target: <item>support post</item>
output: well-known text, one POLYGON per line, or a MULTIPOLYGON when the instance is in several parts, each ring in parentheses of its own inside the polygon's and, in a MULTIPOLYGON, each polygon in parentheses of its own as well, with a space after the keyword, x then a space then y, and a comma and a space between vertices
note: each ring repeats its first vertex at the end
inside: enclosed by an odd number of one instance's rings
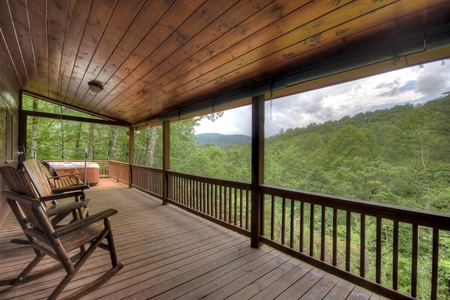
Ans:
POLYGON ((133 178, 132 166, 134 163, 134 137, 135 139, 134 132, 134 127, 129 127, 129 188, 133 187, 132 186, 133 178))
POLYGON ((260 245, 259 238, 261 231, 261 200, 260 185, 264 183, 264 115, 265 111, 264 106, 264 95, 261 95, 252 97, 252 178, 251 185, 252 183, 251 206, 251 246, 258 249, 260 245))
POLYGON ((18 156, 18 164, 20 168, 26 158, 27 144, 26 146, 27 140, 27 116, 24 116, 22 112, 23 108, 23 95, 22 91, 20 91, 19 96, 19 120, 18 118, 19 124, 18 143, 17 147, 18 151, 23 151, 24 153, 23 154, 18 156))
POLYGON ((170 122, 170 120, 163 121, 163 176, 163 205, 166 205, 169 191, 167 170, 171 169, 170 168, 170 122))

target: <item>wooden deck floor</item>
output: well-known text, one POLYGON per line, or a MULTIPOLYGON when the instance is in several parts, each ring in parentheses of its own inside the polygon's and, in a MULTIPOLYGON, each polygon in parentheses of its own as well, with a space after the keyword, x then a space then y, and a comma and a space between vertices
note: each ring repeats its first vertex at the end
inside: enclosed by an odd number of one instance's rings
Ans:
MULTIPOLYGON (((119 214, 112 217, 116 242, 120 260, 125 266, 120 272, 100 288, 83 299, 250 299, 380 299, 380 297, 297 260, 265 246, 258 249, 252 249, 248 238, 222 228, 212 223, 192 215, 171 205, 163 206, 160 201, 136 190, 119 185, 109 185, 105 181, 88 191, 92 213, 111 207, 118 209, 119 214)), ((31 247, 9 243, 10 239, 23 236, 15 219, 11 214, 0 230, 0 281, 14 277, 34 256, 31 247)), ((44 299, 49 296, 59 277, 65 275, 64 271, 59 271, 43 278, 14 287, 0 286, 0 299, 44 299)), ((98 250, 66 289, 70 291, 88 282, 109 268, 109 260, 106 251, 98 250)), ((46 259, 43 264, 53 263, 51 259, 46 259)))

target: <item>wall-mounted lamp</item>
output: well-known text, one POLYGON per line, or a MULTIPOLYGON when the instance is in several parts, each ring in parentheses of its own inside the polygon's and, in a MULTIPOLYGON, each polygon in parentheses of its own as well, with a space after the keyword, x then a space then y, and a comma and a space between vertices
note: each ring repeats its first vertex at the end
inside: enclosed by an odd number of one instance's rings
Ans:
POLYGON ((89 88, 92 91, 96 93, 98 93, 102 91, 103 91, 103 87, 101 83, 97 81, 90 81, 92 82, 88 82, 89 88))

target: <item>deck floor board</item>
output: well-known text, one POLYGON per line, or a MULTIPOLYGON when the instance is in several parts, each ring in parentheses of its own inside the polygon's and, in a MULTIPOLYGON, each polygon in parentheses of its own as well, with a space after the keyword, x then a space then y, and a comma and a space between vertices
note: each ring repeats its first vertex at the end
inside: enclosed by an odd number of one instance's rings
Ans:
MULTIPOLYGON (((119 260, 125 265, 122 270, 97 290, 82 299, 275 299, 355 299, 382 299, 376 295, 266 246, 257 249, 251 248, 249 239, 171 205, 161 205, 161 201, 134 189, 128 189, 124 186, 107 180, 101 180, 98 186, 86 191, 90 199, 89 210, 91 214, 107 208, 115 208, 120 212, 111 218, 119 260)), ((24 236, 11 213, 0 229, 0 282, 15 276, 35 256, 28 246, 9 243, 10 239, 24 236)), ((61 270, 42 278, 13 287, 0 285, 0 299, 46 299, 65 272, 61 270)), ((63 296, 92 281, 110 267, 109 257, 106 251, 97 250, 65 290, 63 296)), ((45 258, 41 263, 40 269, 53 265, 53 259, 45 258)))

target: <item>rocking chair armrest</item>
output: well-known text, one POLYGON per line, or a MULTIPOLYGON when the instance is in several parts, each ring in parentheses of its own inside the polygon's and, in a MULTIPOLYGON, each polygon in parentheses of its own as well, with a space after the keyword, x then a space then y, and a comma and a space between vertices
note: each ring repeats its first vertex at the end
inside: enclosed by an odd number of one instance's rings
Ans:
POLYGON ((82 202, 71 202, 67 203, 62 203, 55 205, 53 205, 47 208, 46 211, 47 216, 51 217, 52 216, 63 214, 70 213, 75 210, 78 209, 86 207, 86 203, 82 202))
POLYGON ((55 237, 58 238, 83 228, 89 225, 103 220, 119 212, 115 209, 108 209, 106 210, 90 216, 83 219, 77 220, 67 225, 65 225, 59 228, 55 229, 54 234, 55 237))
POLYGON ((51 176, 50 179, 59 179, 67 177, 79 176, 81 176, 79 175, 84 176, 84 172, 73 172, 75 173, 63 174, 60 175, 59 173, 57 176, 51 176))
POLYGON ((77 192, 63 193, 57 194, 49 196, 44 196, 39 198, 40 201, 43 202, 54 200, 70 198, 73 197, 83 196, 86 194, 82 191, 75 191, 77 192))
POLYGON ((64 193, 73 191, 77 191, 87 189, 91 188, 90 187, 89 185, 86 185, 82 184, 84 185, 79 185, 67 187, 61 188, 56 188, 52 189, 52 192, 55 193, 64 193))

